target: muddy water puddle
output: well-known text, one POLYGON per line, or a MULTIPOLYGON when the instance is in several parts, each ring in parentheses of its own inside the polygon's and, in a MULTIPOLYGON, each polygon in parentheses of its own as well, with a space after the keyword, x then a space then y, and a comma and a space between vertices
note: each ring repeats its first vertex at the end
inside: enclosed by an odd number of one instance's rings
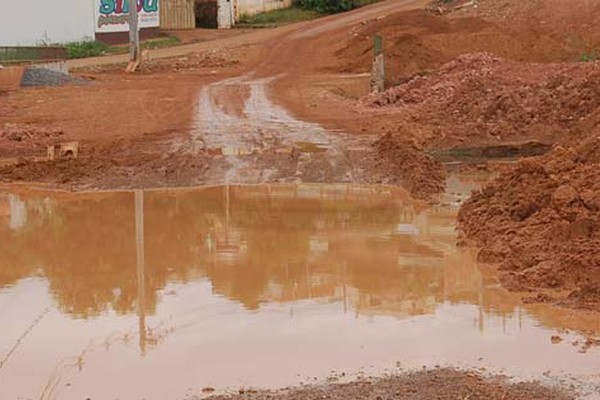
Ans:
POLYGON ((456 248, 454 223, 459 201, 478 183, 453 177, 443 206, 429 208, 411 201, 402 190, 387 187, 342 185, 222 186, 206 188, 139 192, 56 193, 16 189, 0 190, 0 399, 189 399, 203 395, 203 387, 224 391, 244 387, 275 388, 342 376, 349 377, 440 365, 479 368, 525 379, 561 380, 589 390, 600 382, 600 353, 597 348, 581 349, 587 331, 600 331, 600 322, 593 316, 541 306, 523 306, 516 297, 499 288, 492 275, 476 263, 474 250, 456 248))
POLYGON ((370 143, 338 132, 329 131, 317 124, 299 120, 269 98, 269 85, 277 77, 259 78, 250 73, 242 76, 215 82, 202 88, 198 98, 198 112, 189 140, 173 143, 174 152, 204 153, 221 157, 207 173, 206 181, 210 184, 255 184, 271 182, 283 182, 287 183, 323 181, 334 182, 353 182, 355 173, 346 153, 349 147, 366 150, 370 143))

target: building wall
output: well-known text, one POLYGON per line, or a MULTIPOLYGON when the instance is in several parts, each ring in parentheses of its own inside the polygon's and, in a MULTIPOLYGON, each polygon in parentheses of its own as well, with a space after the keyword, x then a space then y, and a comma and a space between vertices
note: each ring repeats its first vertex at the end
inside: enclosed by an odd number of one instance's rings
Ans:
POLYGON ((0 45, 10 46, 23 45, 37 45, 45 43, 59 43, 94 38, 94 2, 90 0, 31 0, 27 1, 17 0, 0 0, 0 45))
POLYGON ((292 4, 292 0, 237 0, 236 17, 238 18, 242 15, 252 15, 257 14, 263 12, 270 11, 278 9, 290 7, 292 4))

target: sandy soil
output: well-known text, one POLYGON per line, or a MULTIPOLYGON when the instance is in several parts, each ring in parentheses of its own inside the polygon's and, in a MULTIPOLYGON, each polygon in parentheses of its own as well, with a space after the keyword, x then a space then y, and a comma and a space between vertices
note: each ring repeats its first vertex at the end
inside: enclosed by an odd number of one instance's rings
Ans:
MULTIPOLYGON (((315 399, 377 399, 428 400, 432 399, 445 400, 465 399, 498 400, 560 400, 574 398, 558 390, 546 388, 534 382, 514 384, 509 384, 503 377, 484 378, 477 374, 449 369, 438 369, 426 371, 416 372, 382 379, 362 380, 347 384, 331 384, 320 386, 311 386, 275 392, 243 392, 238 395, 228 396, 212 396, 210 400, 243 399, 254 400, 272 399, 276 400, 315 399)), ((206 392, 210 392, 210 388, 206 388, 206 392)))

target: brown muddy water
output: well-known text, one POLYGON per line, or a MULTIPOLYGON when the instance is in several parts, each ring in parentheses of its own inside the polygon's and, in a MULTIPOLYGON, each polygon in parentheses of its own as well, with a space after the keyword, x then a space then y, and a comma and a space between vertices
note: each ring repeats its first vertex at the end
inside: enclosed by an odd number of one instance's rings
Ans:
POLYGON ((479 182, 453 175, 443 206, 429 207, 411 201, 402 190, 387 187, 344 185, 229 186, 138 192, 61 193, 16 188, 0 189, 0 399, 194 399, 202 396, 203 387, 226 391, 242 387, 273 388, 337 378, 396 372, 403 369, 452 365, 502 373, 520 379, 537 379, 574 385, 590 397, 600 381, 600 350, 583 346, 587 335, 600 330, 597 317, 543 306, 527 306, 498 286, 489 268, 476 264, 476 251, 455 247, 455 219, 459 201, 479 182))

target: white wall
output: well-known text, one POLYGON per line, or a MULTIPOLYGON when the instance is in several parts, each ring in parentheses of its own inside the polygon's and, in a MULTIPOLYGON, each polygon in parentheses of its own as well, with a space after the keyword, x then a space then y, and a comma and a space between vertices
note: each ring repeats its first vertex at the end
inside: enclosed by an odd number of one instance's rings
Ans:
POLYGON ((37 45, 43 42, 54 43, 73 41, 87 38, 94 39, 94 10, 95 2, 91 0, 0 0, 0 45, 37 45))
POLYGON ((242 15, 252 15, 257 14, 263 12, 270 11, 278 9, 290 7, 292 3, 292 0, 237 0, 237 19, 242 15))
POLYGON ((234 0, 218 0, 218 19, 217 23, 219 28, 231 28, 234 22, 234 0))

